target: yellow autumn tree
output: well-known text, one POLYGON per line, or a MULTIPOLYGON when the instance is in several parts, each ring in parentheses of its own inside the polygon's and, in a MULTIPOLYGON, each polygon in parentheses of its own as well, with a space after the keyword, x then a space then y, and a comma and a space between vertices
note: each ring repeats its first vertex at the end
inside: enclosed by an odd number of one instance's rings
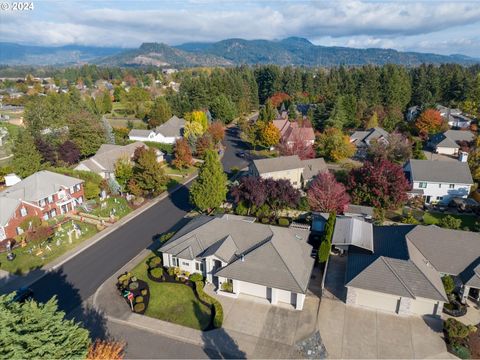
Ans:
POLYGON ((193 111, 186 114, 185 117, 188 123, 195 123, 200 125, 202 130, 200 131, 202 131, 200 135, 204 133, 207 130, 208 126, 208 119, 206 114, 204 111, 196 110, 198 111, 193 111))
POLYGON ((189 139, 189 138, 193 138, 195 139, 200 136, 204 133, 204 131, 201 124, 197 122, 188 122, 185 124, 184 131, 184 138, 189 139))
POLYGON ((270 122, 261 127, 259 133, 260 142, 263 146, 268 147, 270 147, 278 144, 281 136, 279 131, 275 125, 271 122, 270 122))
POLYGON ((343 159, 348 158, 354 155, 356 150, 355 145, 351 143, 349 137, 341 132, 343 131, 336 128, 327 128, 324 133, 320 134, 318 141, 318 151, 319 155, 326 158, 327 160, 337 162, 343 159))

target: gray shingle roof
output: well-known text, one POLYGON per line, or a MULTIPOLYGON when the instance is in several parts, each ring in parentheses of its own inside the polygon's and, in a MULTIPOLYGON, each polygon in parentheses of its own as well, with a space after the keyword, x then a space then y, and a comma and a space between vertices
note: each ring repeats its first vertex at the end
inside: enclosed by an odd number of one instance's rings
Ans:
POLYGON ((471 131, 455 130, 449 130, 442 133, 436 134, 431 137, 430 142, 434 145, 438 147, 459 148, 457 142, 461 141, 465 141, 470 142, 474 140, 474 135, 471 131))
POLYGON ((388 139, 389 133, 382 128, 378 127, 376 127, 363 131, 355 131, 350 137, 350 141, 355 142, 356 145, 369 145, 371 141, 376 140, 382 137, 386 139, 388 139))
POLYGON ((15 211, 21 203, 20 200, 6 197, 0 196, 0 226, 5 226, 12 217, 13 216, 15 211))
POLYGON ((221 276, 301 293, 305 292, 307 287, 314 261, 310 256, 311 246, 306 243, 308 232, 301 230, 276 227, 254 223, 227 216, 219 217, 211 217, 201 216, 192 220, 165 244, 159 250, 179 257, 191 260, 209 255, 216 255, 230 263, 216 273, 221 276), (244 254, 244 261, 240 260, 244 254))
POLYGON ((302 160, 301 162, 304 168, 303 175, 304 180, 307 181, 318 175, 319 172, 324 172, 328 171, 327 165, 326 164, 323 158, 316 158, 314 159, 310 159, 302 160))
POLYGON ((431 226, 417 226, 410 232, 406 236, 415 246, 432 264, 439 272, 454 275, 458 275, 477 259, 480 255, 480 233, 441 228, 433 225, 431 226))
POLYGON ((155 132, 151 130, 139 129, 132 129, 131 131, 130 129, 129 136, 146 137, 147 137, 152 133, 154 133, 155 132))
POLYGON ((0 193, 1 196, 29 201, 38 201, 58 192, 63 187, 71 187, 78 184, 83 183, 83 180, 76 178, 44 170, 35 173, 0 193))
POLYGON ((303 165, 300 159, 296 154, 291 156, 285 156, 273 158, 259 159, 253 160, 253 163, 257 170, 259 174, 269 173, 274 172, 290 170, 303 168, 303 165))
POLYGON ((155 128, 155 132, 159 133, 166 137, 178 137, 182 136, 182 132, 185 125, 185 121, 183 118, 179 118, 176 116, 172 116, 171 118, 164 123, 159 126, 155 128))
POLYGON ((411 159, 409 160, 411 167, 413 181, 426 181, 447 183, 468 184, 473 184, 473 180, 471 174, 468 164, 463 162, 457 161, 424 160, 411 159))
POLYGON ((332 245, 353 245, 374 252, 373 241, 373 231, 372 224, 357 218, 337 216, 332 241, 332 245))
POLYGON ((439 274, 435 268, 427 261, 423 255, 405 236, 412 230, 412 226, 392 226, 374 227, 374 254, 367 254, 361 250, 350 249, 348 259, 345 284, 349 286, 412 298, 420 297, 444 301, 447 300, 439 274))
POLYGON ((459 130, 448 130, 443 134, 447 137, 455 141, 467 141, 469 142, 474 140, 475 136, 471 131, 459 130))

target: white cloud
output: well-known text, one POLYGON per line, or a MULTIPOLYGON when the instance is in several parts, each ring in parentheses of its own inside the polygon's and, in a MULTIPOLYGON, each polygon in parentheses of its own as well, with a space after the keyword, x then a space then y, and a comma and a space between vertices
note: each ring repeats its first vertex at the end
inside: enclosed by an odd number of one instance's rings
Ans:
POLYGON ((390 47, 400 49, 413 49, 436 52, 447 52, 452 48, 456 51, 480 55, 478 47, 480 30, 480 8, 478 2, 461 1, 457 2, 363 1, 356 0, 322 1, 241 2, 237 1, 217 2, 210 0, 191 0, 170 3, 162 2, 136 2, 137 8, 132 4, 110 2, 52 3, 50 8, 44 7, 40 15, 6 16, 0 24, 0 40, 45 44, 75 44, 135 47, 144 42, 156 41, 176 44, 188 41, 214 41, 231 37, 277 39, 289 36, 304 36, 320 44, 360 47, 390 47))

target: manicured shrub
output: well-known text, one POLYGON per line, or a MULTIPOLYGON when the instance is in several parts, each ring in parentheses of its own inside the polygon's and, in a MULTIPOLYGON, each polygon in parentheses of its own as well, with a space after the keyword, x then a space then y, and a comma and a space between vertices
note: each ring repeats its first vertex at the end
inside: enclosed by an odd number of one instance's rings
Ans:
POLYGON ((136 282, 131 282, 128 286, 129 289, 133 291, 134 290, 138 289, 139 284, 137 283, 139 282, 134 281, 136 282))
POLYGON ((135 303, 143 303, 144 299, 142 296, 137 296, 135 299, 135 303))
POLYGON ((189 278, 190 280, 191 281, 196 283, 198 281, 203 281, 203 276, 199 273, 195 273, 191 274, 189 278))
POLYGON ((284 218, 279 218, 278 221, 278 225, 283 226, 289 226, 289 224, 290 224, 288 219, 284 218))
POLYGON ((447 215, 440 220, 438 224, 439 226, 450 229, 458 229, 461 227, 461 223, 462 223, 461 219, 456 218, 450 215, 447 215))
POLYGON ((474 326, 470 327, 457 320, 453 318, 448 318, 444 323, 444 328, 447 333, 449 341, 453 345, 458 344, 459 341, 468 337, 470 333, 476 331, 476 329, 474 326))
POLYGON ((143 312, 145 309, 145 304, 143 303, 138 303, 134 305, 134 312, 138 312, 136 313, 143 312))
POLYGON ((455 288, 455 284, 453 278, 449 275, 444 275, 442 278, 443 285, 445 290, 446 294, 449 295, 453 292, 455 288))
POLYGON ((270 222, 269 218, 264 217, 264 218, 261 219, 261 222, 264 224, 268 224, 270 222))
POLYGON ((142 289, 141 291, 141 295, 144 296, 146 296, 148 294, 148 290, 146 289, 142 289))
POLYGON ((175 268, 173 267, 169 267, 168 270, 167 269, 169 275, 172 276, 175 274, 175 268))
POLYGON ((327 261, 328 260, 331 248, 331 244, 327 241, 322 241, 321 246, 320 244, 319 258, 319 262, 322 263, 327 261))
POLYGON ((233 291, 233 284, 228 282, 224 282, 226 283, 222 283, 221 288, 224 291, 232 293, 233 291))
POLYGON ((204 285, 202 281, 196 281, 195 286, 199 299, 213 306, 215 313, 213 324, 214 328, 219 328, 222 326, 223 322, 223 309, 219 301, 218 301, 204 292, 203 287, 204 285))
POLYGON ((151 268, 158 267, 161 263, 161 258, 157 256, 156 256, 152 258, 151 258, 148 263, 150 269, 151 268))
POLYGON ((163 275, 163 269, 158 267, 157 267, 150 270, 150 275, 155 278, 161 278, 163 275))

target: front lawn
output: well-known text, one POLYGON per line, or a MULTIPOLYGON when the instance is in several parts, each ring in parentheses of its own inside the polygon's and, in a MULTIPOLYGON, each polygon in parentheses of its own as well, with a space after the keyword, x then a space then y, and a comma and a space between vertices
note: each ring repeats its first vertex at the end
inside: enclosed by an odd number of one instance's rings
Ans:
POLYGON ((98 201, 99 204, 97 208, 93 209, 90 213, 97 216, 104 217, 109 217, 112 211, 115 210, 115 215, 118 219, 123 217, 132 211, 126 199, 122 197, 110 197, 104 201, 105 205, 101 206, 102 201, 98 201))
POLYGON ((77 222, 81 230, 81 234, 77 240, 73 231, 70 238, 68 232, 72 230, 73 226, 71 221, 62 225, 61 229, 56 231, 52 239, 44 243, 40 244, 29 243, 24 247, 18 247, 12 251, 16 256, 12 262, 6 259, 7 253, 5 252, 0 254, 0 269, 15 273, 26 273, 34 269, 39 268, 55 259, 85 240, 97 233, 97 228, 93 225, 77 222))
POLYGON ((131 274, 148 283, 150 290, 150 296, 149 305, 146 311, 145 315, 162 320, 201 330, 209 326, 211 318, 211 310, 206 306, 198 301, 192 289, 186 285, 174 283, 169 283, 163 282, 161 283, 150 280, 147 276, 147 262, 153 256, 147 256, 147 258, 134 268, 131 272, 131 274))
POLYGON ((173 175, 177 178, 181 176, 187 176, 191 174, 198 169, 194 166, 191 166, 187 168, 183 169, 178 169, 174 167, 168 165, 163 167, 164 170, 167 175, 173 175))
POLYGON ((461 229, 467 228, 472 229, 474 228, 477 217, 474 215, 467 215, 451 214, 437 213, 425 212, 423 216, 423 221, 425 225, 435 225, 439 223, 441 219, 447 216, 453 217, 462 221, 460 228, 461 229))

